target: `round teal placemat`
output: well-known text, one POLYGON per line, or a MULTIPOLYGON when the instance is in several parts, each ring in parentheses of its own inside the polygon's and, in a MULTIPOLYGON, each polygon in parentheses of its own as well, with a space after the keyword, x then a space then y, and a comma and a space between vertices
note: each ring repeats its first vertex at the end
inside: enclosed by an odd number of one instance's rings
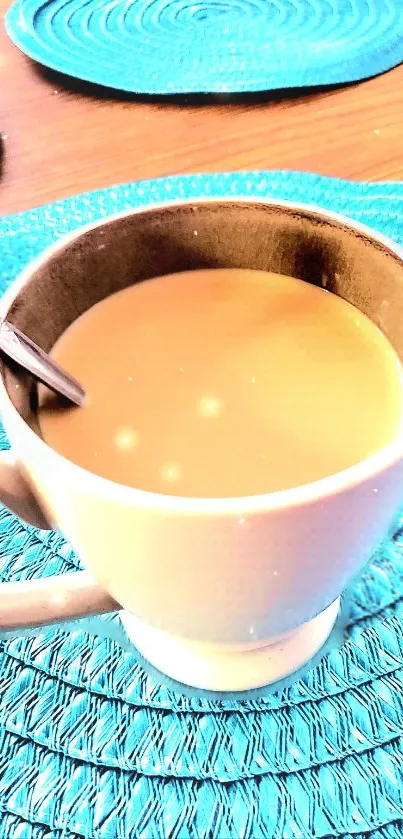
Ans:
POLYGON ((6 17, 7 32, 20 49, 33 59, 53 69, 77 78, 124 91, 145 94, 164 94, 250 92, 286 88, 344 83, 376 75, 403 61, 403 4, 398 0, 84 0, 15 0, 6 17))
MULTIPOLYGON (((403 835, 403 515, 350 591, 345 641, 291 685, 259 697, 220 699, 177 692, 143 669, 134 650, 121 645, 111 632, 87 632, 78 623, 69 631, 53 628, 27 638, 2 641, 0 656, 0 836, 22 839, 172 839, 260 839, 320 839, 338 837, 361 839, 400 839, 403 835)), ((0 219, 0 285, 3 290, 31 256, 77 225, 126 208, 180 198, 245 194, 300 200, 341 211, 403 242, 403 183, 360 184, 289 172, 253 173, 171 178, 122 186, 72 198, 32 211, 0 219)), ((0 511, 0 579, 13 580, 74 570, 80 563, 60 534, 35 531, 4 510, 0 511)))

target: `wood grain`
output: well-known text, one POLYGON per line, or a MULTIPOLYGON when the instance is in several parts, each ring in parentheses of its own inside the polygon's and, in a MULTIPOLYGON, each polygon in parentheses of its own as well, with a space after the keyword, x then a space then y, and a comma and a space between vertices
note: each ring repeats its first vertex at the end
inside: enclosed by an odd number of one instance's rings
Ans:
POLYGON ((125 96, 74 81, 42 69, 22 55, 9 40, 4 31, 4 15, 9 2, 0 0, 0 126, 3 136, 3 156, 0 189, 0 212, 7 213, 25 209, 82 191, 126 181, 185 172, 264 168, 289 168, 315 171, 322 174, 355 179, 403 179, 403 65, 386 74, 362 83, 330 90, 301 92, 253 97, 252 101, 198 98, 190 100, 158 100, 125 96))

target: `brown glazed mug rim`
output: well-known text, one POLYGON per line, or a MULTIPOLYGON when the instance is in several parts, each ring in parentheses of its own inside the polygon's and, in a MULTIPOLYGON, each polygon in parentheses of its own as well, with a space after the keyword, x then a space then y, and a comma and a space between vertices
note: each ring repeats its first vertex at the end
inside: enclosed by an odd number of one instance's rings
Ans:
MULTIPOLYGON (((389 444, 353 466, 311 483, 270 493, 240 497, 214 498, 198 498, 163 495, 123 485, 97 475, 68 460, 54 450, 28 426, 11 401, 2 374, 0 378, 0 411, 8 414, 10 421, 31 434, 33 442, 51 452, 55 460, 55 468, 70 469, 74 471, 77 481, 94 495, 112 496, 123 504, 134 504, 144 508, 164 509, 181 514, 209 516, 252 512, 256 513, 306 504, 325 496, 333 495, 366 481, 372 477, 376 480, 378 474, 398 461, 403 455, 403 426, 398 436, 389 444)), ((151 204, 110 215, 81 226, 57 240, 33 260, 29 262, 2 297, 0 303, 0 314, 4 316, 37 269, 65 247, 88 232, 117 220, 158 210, 170 210, 178 207, 225 204, 260 204, 274 208, 278 207, 322 219, 361 234, 372 244, 396 257, 401 263, 403 275, 403 248, 388 237, 341 214, 307 203, 299 203, 283 200, 239 195, 235 196, 224 195, 218 198, 187 199, 151 204)))

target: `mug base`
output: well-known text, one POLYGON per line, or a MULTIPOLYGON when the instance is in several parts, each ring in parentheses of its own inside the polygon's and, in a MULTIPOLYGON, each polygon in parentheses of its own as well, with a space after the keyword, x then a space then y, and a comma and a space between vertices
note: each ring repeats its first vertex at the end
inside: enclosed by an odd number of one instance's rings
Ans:
POLYGON ((305 665, 325 644, 334 626, 339 612, 340 602, 340 597, 313 619, 272 643, 254 648, 241 649, 236 647, 187 640, 147 625, 125 610, 120 613, 127 635, 142 656, 154 667, 172 679, 194 688, 216 691, 244 691, 265 686, 285 678, 305 665))

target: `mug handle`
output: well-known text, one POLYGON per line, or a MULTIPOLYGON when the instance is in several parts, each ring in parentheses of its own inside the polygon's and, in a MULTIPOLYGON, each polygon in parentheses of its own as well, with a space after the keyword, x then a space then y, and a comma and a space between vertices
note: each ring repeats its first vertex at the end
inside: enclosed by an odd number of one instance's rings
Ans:
MULTIPOLYGON (((18 582, 0 584, 0 631, 9 631, 37 627, 114 611, 121 608, 117 603, 94 579, 86 570, 61 575, 18 582)), ((0 451, 0 501, 11 511, 27 523, 42 529, 51 529, 50 525, 19 469, 18 464, 12 451, 0 451)))

